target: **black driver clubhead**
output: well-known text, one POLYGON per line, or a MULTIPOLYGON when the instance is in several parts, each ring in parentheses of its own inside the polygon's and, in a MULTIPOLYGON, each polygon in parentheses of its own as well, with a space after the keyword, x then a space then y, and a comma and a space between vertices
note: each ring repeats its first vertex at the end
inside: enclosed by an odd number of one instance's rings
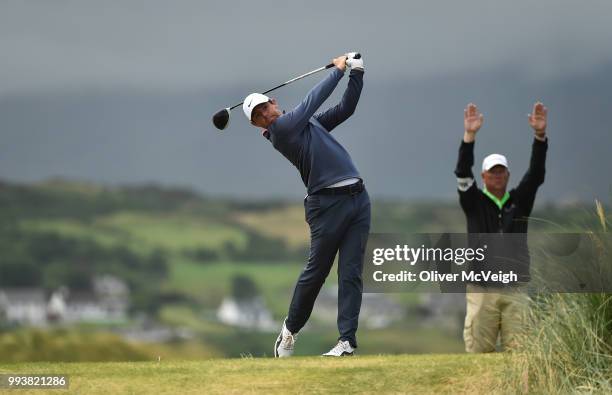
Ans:
POLYGON ((212 120, 214 125, 217 129, 222 130, 226 129, 229 124, 230 118, 230 108, 226 108, 221 110, 214 114, 212 120))

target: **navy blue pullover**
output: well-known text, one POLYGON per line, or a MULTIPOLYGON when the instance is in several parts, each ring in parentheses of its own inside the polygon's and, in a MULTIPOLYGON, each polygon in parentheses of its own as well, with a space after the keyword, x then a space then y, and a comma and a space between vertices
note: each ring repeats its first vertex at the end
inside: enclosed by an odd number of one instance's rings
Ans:
POLYGON ((313 194, 323 188, 340 181, 351 178, 361 178, 357 169, 347 151, 329 132, 352 115, 357 105, 363 85, 363 71, 355 70, 350 71, 349 83, 340 103, 325 111, 315 115, 316 111, 331 94, 344 74, 340 69, 334 67, 331 73, 311 90, 306 97, 295 109, 282 115, 270 126, 265 134, 270 140, 275 149, 282 153, 299 171, 303 182, 307 189, 308 194, 313 194))

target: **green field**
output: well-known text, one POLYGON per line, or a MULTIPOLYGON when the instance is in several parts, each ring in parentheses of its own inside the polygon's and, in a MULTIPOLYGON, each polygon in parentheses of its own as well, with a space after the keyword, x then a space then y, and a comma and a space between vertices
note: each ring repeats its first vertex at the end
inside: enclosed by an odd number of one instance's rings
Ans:
MULTIPOLYGON (((271 345, 277 334, 233 328, 217 322, 214 316, 214 311, 224 296, 230 294, 232 276, 239 274, 249 276, 258 287, 269 309, 280 324, 286 313, 295 282, 302 265, 286 263, 271 264, 261 263, 239 263, 223 262, 203 264, 181 261, 172 265, 168 283, 164 286, 169 290, 184 294, 194 299, 199 307, 183 304, 174 304, 166 305, 160 310, 159 317, 163 323, 188 328, 196 333, 207 344, 214 345, 225 352, 226 356, 236 357, 242 354, 251 354, 258 357, 271 354, 271 345)), ((461 352, 464 346, 458 334, 435 327, 427 327, 420 324, 415 314, 409 314, 406 319, 387 328, 377 329, 360 328, 359 335, 362 346, 359 351, 364 354, 389 353, 436 353, 461 352)), ((301 337, 296 351, 296 355, 309 355, 322 353, 328 350, 337 336, 336 324, 318 323, 315 315, 310 321, 311 327, 306 329, 301 337)), ((416 305, 417 294, 398 294, 389 296, 401 302, 406 308, 416 305)), ((337 284, 337 275, 333 269, 324 287, 329 287, 337 284)))
POLYGON ((140 253, 147 253, 155 249, 162 249, 173 254, 178 254, 185 250, 199 248, 217 249, 227 244, 232 244, 238 248, 243 248, 246 242, 245 235, 240 229, 205 218, 194 218, 187 215, 146 215, 127 212, 123 212, 107 216, 103 216, 87 222, 66 219, 42 220, 27 220, 21 221, 22 228, 27 231, 48 232, 58 233, 66 237, 79 238, 87 238, 105 246, 123 246, 140 253))
MULTIPOLYGON (((251 263, 219 262, 204 264, 181 260, 177 260, 171 265, 169 278, 166 287, 176 292, 184 293, 201 303, 205 307, 215 308, 220 304, 223 297, 230 294, 232 278, 236 275, 245 275, 251 278, 257 285, 267 303, 274 312, 281 314, 287 307, 286 305, 303 265, 292 263, 276 263, 272 264, 255 262, 251 263)), ((336 283, 336 275, 331 273, 328 282, 336 283)))
MULTIPOLYGON (((507 388, 500 388, 500 378, 507 356, 499 354, 485 355, 446 355, 355 356, 351 358, 329 359, 321 357, 297 357, 281 360, 268 358, 214 359, 199 361, 166 361, 107 363, 44 363, 0 364, 0 373, 68 374, 70 383, 69 391, 54 391, 58 393, 115 394, 194 394, 198 393, 215 394, 246 394, 257 393, 274 394, 319 393, 356 394, 367 393, 388 394, 392 393, 429 394, 482 394, 515 392, 507 388)), ((40 389, 20 390, 20 394, 41 394, 40 389)))
MULTIPOLYGON (((58 181, 25 186, 0 181, 0 287, 37 287, 49 293, 64 285, 76 290, 90 290, 93 276, 110 274, 124 280, 130 288, 130 319, 121 325, 132 325, 134 317, 144 317, 157 324, 184 329, 193 335, 188 342, 147 347, 164 358, 192 358, 254 356, 269 356, 276 333, 240 329, 220 323, 215 313, 224 298, 234 295, 238 284, 248 283, 265 302, 274 319, 279 325, 286 313, 295 282, 308 256, 308 230, 300 200, 283 201, 277 200, 248 201, 206 197, 189 190, 166 188, 152 185, 113 187, 58 181), (171 354, 165 346, 178 351, 171 354)), ((389 294, 404 309, 405 318, 383 329, 359 328, 360 355, 391 354, 458 353, 463 349, 460 330, 429 323, 419 312, 419 294, 389 294)), ((388 201, 374 198, 372 232, 462 232, 465 228, 465 220, 456 201, 388 201)), ((85 345, 93 342, 86 334, 68 329, 67 333, 50 333, 44 344, 29 340, 42 337, 6 323, 0 316, 0 355, 1 360, 15 362, 29 360, 62 360, 57 350, 73 345, 74 355, 95 357, 85 345), (15 352, 16 347, 24 350, 23 355, 15 352)), ((568 207, 546 204, 533 214, 532 231, 558 230, 559 223, 570 229, 594 221, 585 206, 568 207)), ((300 337, 296 355, 316 355, 328 350, 338 336, 333 319, 314 315, 300 337)), ((97 326, 90 323, 88 329, 102 332, 95 342, 103 345, 116 340, 104 337, 115 329, 110 322, 97 326)), ((151 355, 139 348, 123 346, 123 360, 134 360, 133 355, 151 355)), ((324 287, 336 285, 335 266, 324 287)), ((110 358, 102 351, 96 361, 106 361, 110 358)))

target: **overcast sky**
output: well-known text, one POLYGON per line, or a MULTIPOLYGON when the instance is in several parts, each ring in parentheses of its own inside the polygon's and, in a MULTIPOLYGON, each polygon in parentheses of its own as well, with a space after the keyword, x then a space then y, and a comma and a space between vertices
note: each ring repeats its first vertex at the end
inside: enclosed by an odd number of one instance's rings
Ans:
MULTIPOLYGON (((532 133, 525 118, 535 100, 543 99, 550 109, 550 147, 547 180, 540 194, 542 200, 609 199, 611 187, 612 105, 612 0, 417 1, 170 1, 0 0, 0 178, 28 182, 56 176, 104 183, 129 183, 154 182, 191 187, 206 193, 239 196, 303 196, 304 190, 296 170, 249 125, 239 109, 233 112, 231 128, 223 134, 213 129, 209 119, 216 110, 238 102, 251 91, 262 91, 292 77, 327 63, 331 57, 353 49, 363 53, 366 70, 364 90, 356 114, 333 133, 352 155, 374 197, 457 198, 452 172, 462 131, 462 107, 474 100, 485 113, 485 125, 479 134, 476 161, 492 151, 508 154, 515 183, 527 167, 532 133)), ((322 74, 274 92, 285 110, 296 104, 322 74)), ((346 84, 344 80, 325 106, 338 99, 346 84)))
POLYGON ((313 0, 298 2, 276 1, 165 1, 3 0, 0 4, 0 94, 41 90, 70 90, 132 86, 141 89, 191 90, 226 84, 243 84, 264 87, 320 65, 333 55, 351 49, 362 50, 368 67, 390 80, 434 76, 440 73, 480 70, 509 65, 533 78, 559 78, 572 73, 586 72, 612 58, 612 2, 607 0, 574 1, 569 0, 457 1, 330 1, 313 0))

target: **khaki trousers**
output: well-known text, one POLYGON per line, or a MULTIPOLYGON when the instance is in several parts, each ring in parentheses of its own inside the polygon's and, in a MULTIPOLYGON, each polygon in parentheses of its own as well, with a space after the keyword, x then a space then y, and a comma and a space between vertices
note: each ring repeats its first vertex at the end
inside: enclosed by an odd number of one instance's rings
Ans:
POLYGON ((516 343, 519 334, 523 327, 524 318, 527 307, 528 298, 524 288, 520 287, 508 289, 498 292, 491 292, 491 288, 487 289, 475 284, 468 284, 466 291, 467 310, 464 327, 464 339, 466 352, 475 353, 494 352, 496 348, 498 335, 501 339, 502 349, 512 349, 516 343))

